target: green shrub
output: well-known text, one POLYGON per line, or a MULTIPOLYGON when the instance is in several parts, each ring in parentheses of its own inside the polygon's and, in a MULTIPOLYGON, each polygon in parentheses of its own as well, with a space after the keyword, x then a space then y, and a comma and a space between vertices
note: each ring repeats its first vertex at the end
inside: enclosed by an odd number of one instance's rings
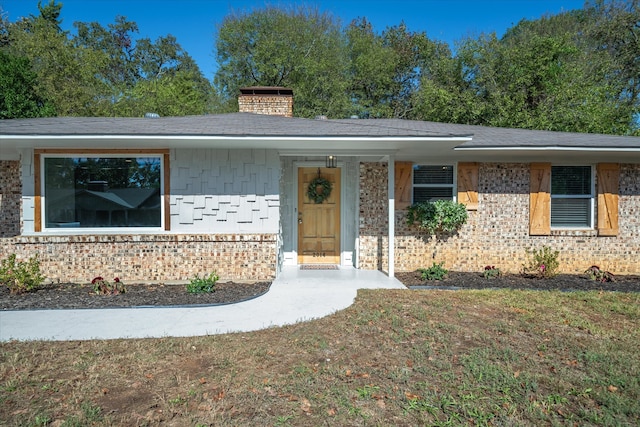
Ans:
POLYGON ((432 266, 428 268, 419 269, 418 271, 422 274, 422 280, 441 280, 445 278, 448 272, 443 266, 444 262, 438 263, 434 262, 432 266))
POLYGON ((187 284, 186 289, 188 293, 210 293, 215 291, 215 285, 219 278, 214 271, 208 276, 204 276, 201 278, 197 275, 187 284))
POLYGON ((543 248, 539 250, 526 250, 527 256, 530 258, 528 264, 523 264, 523 274, 530 275, 542 278, 550 278, 555 276, 559 267, 559 263, 558 259, 559 251, 552 251, 548 246, 543 246, 543 248))
POLYGON ((430 234, 434 234, 442 232, 456 232, 467 220, 468 216, 465 205, 460 203, 456 203, 450 200, 438 200, 434 202, 423 202, 414 204, 408 208, 407 217, 407 223, 410 225, 416 224, 419 228, 424 230, 430 234))
POLYGON ((12 254, 0 263, 0 283, 6 285, 12 294, 18 294, 34 290, 41 286, 45 279, 41 273, 37 254, 25 262, 21 261, 16 263, 16 255, 12 254))
POLYGON ((122 294, 126 292, 126 288, 124 284, 123 284, 117 276, 112 283, 99 276, 94 278, 91 282, 94 292, 99 295, 115 295, 122 294))
POLYGON ((501 273, 500 269, 493 266, 487 265, 489 266, 485 266, 483 274, 484 278, 488 279, 500 277, 502 273, 501 273))
POLYGON ((600 269, 600 267, 593 265, 584 272, 592 280, 597 280, 601 282, 611 282, 616 280, 614 274, 608 271, 600 269))

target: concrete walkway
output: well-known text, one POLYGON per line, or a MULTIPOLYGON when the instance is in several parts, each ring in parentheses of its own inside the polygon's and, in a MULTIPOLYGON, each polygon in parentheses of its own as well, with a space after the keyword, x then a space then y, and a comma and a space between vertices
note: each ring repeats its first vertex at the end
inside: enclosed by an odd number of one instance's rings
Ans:
POLYGON ((46 340, 57 341, 103 339, 176 337, 199 336, 235 332, 247 332, 309 320, 326 316, 351 305, 354 301, 358 288, 388 288, 405 289, 401 282, 378 271, 367 271, 345 268, 338 270, 301 270, 297 267, 287 267, 272 284, 270 290, 264 295, 245 302, 220 306, 198 307, 164 307, 101 309, 11 311, 0 311, 0 341, 21 340, 46 340))

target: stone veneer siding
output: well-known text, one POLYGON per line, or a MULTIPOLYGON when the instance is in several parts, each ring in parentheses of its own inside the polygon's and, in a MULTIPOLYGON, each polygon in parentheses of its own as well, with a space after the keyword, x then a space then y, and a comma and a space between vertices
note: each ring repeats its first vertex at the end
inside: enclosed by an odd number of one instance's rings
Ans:
POLYGON ((22 187, 20 179, 20 161, 0 161, 0 238, 5 237, 12 237, 20 234, 20 223, 21 203, 22 187))
POLYGON ((85 283, 97 276, 108 278, 118 277, 126 283, 145 282, 183 281, 215 271, 222 280, 231 279, 238 281, 255 281, 274 280, 276 272, 277 235, 265 234, 182 235, 84 235, 62 236, 24 236, 0 239, 0 254, 16 253, 18 260, 25 260, 38 253, 42 272, 49 281, 85 283))
MULTIPOLYGON (((560 270, 565 273, 583 273, 585 269, 594 264, 618 274, 640 274, 640 164, 620 164, 619 205, 619 235, 615 237, 598 237, 596 231, 570 231, 552 230, 551 236, 529 236, 529 163, 481 163, 479 170, 479 210, 469 212, 469 220, 456 235, 437 241, 407 225, 405 219, 406 211, 396 211, 395 266, 396 271, 409 271, 431 266, 433 262, 444 262, 445 268, 458 271, 481 272, 485 265, 494 265, 504 272, 517 273, 528 259, 525 249, 538 249, 545 245, 559 252, 560 270)), ((359 267, 365 269, 387 269, 388 226, 387 221, 387 163, 360 163, 360 204, 359 267)))

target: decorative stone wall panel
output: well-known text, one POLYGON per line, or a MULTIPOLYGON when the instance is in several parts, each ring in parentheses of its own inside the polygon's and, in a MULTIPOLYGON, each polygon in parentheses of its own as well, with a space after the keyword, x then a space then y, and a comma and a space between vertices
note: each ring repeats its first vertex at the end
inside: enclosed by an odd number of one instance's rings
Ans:
POLYGON ((277 232, 279 219, 279 180, 280 160, 276 151, 272 150, 185 149, 175 151, 171 160, 171 195, 170 200, 171 230, 183 233, 193 233, 197 232, 214 233, 241 232, 250 233, 277 232))

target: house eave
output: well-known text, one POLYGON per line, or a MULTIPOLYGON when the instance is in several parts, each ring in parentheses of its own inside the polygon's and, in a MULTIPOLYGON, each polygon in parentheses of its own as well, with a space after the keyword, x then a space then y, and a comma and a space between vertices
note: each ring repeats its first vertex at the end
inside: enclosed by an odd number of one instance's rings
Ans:
POLYGON ((596 147, 574 146, 489 146, 462 147, 454 147, 455 158, 459 161, 504 162, 553 162, 576 163, 596 163, 607 162, 630 163, 640 163, 640 147, 596 147))
POLYGON ((329 153, 339 155, 369 155, 373 156, 384 155, 404 150, 430 150, 452 152, 453 148, 471 140, 471 137, 459 136, 416 137, 412 136, 392 137, 358 136, 205 136, 143 135, 14 135, 3 137, 3 145, 0 155, 0 159, 11 157, 16 158, 20 149, 86 149, 169 148, 248 149, 274 149, 283 155, 325 155, 329 153))

